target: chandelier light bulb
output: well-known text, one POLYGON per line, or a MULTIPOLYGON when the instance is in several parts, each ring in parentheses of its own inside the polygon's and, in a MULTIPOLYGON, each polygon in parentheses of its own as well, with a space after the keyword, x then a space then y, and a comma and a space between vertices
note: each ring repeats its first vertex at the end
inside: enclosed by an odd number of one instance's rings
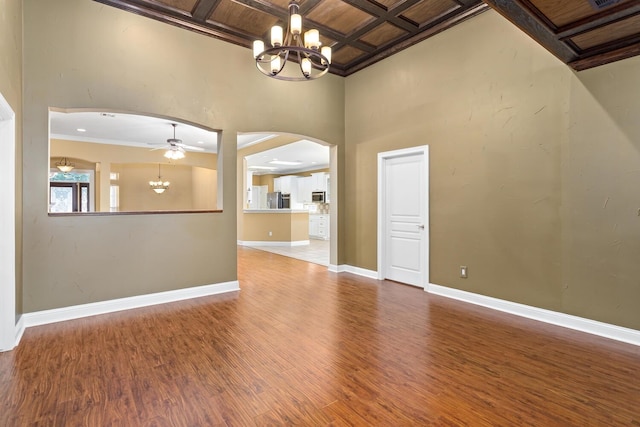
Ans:
POLYGON ((282 27, 276 25, 271 28, 271 43, 273 47, 278 47, 282 45, 283 41, 283 31, 282 27))
MULTIPOLYGON (((321 53, 327 60, 327 64, 331 64, 331 59, 332 51, 331 47, 327 46, 323 46, 321 49, 321 53)), ((324 64, 324 59, 323 62, 324 64)))
POLYGON ((312 49, 318 49, 320 47, 319 32, 319 31, 315 29, 311 29, 304 34, 304 37, 305 47, 312 49))
POLYGON ((292 14, 290 20, 290 28, 291 34, 295 35, 299 35, 301 33, 302 29, 302 19, 301 15, 297 14, 292 14))
POLYGON ((312 65, 310 60, 307 58, 303 58, 301 62, 301 67, 302 71, 305 76, 309 76, 311 72, 312 65))
POLYGON ((281 60, 279 56, 277 55, 276 55, 272 58, 271 63, 271 70, 272 74, 278 74, 281 68, 281 60))
POLYGON ((261 40, 255 40, 253 43, 253 50, 254 58, 260 59, 262 53, 265 49, 265 45, 263 41, 261 40))

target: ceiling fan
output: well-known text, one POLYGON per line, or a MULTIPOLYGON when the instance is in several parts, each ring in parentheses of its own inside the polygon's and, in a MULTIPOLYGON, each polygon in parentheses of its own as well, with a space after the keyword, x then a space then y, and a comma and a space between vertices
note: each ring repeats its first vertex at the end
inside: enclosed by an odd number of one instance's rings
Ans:
MULTIPOLYGON (((166 144, 168 144, 167 150, 164 156, 172 160, 181 159, 185 157, 185 151, 206 151, 201 147, 191 146, 183 143, 181 139, 176 139, 176 131, 177 123, 170 123, 173 127, 173 138, 167 139, 166 144)), ((165 147, 159 147, 151 150, 152 151, 160 149, 165 149, 165 147)))

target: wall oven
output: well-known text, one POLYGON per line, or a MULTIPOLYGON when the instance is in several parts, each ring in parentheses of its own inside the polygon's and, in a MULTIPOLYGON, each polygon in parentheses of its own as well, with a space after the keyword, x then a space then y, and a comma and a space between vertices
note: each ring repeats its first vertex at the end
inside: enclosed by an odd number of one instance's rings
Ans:
POLYGON ((312 202, 317 203, 325 203, 326 193, 327 192, 321 191, 316 191, 312 192, 312 202))

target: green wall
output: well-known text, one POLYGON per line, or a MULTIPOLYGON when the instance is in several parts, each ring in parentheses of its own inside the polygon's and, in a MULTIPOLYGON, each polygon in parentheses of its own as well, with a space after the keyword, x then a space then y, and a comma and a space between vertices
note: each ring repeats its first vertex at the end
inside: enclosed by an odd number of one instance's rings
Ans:
POLYGON ((430 279, 432 283, 633 328, 640 329, 640 284, 638 195, 640 112, 640 59, 635 58, 576 74, 498 14, 491 10, 347 78, 346 91, 346 192, 353 202, 346 205, 346 264, 376 270, 376 153, 423 144, 430 145, 430 279), (459 265, 468 265, 469 279, 459 279, 459 265))

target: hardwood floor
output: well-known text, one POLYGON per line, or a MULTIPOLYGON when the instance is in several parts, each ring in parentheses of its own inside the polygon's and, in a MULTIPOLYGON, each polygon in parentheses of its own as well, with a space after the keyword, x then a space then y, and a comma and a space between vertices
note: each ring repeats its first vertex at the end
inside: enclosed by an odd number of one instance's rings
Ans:
POLYGON ((0 355, 0 426, 264 426, 269 425, 400 426, 419 425, 452 426, 640 426, 640 348, 430 295, 417 288, 344 274, 328 273, 325 267, 253 249, 239 248, 240 292, 31 328, 27 330, 18 349, 0 355))

